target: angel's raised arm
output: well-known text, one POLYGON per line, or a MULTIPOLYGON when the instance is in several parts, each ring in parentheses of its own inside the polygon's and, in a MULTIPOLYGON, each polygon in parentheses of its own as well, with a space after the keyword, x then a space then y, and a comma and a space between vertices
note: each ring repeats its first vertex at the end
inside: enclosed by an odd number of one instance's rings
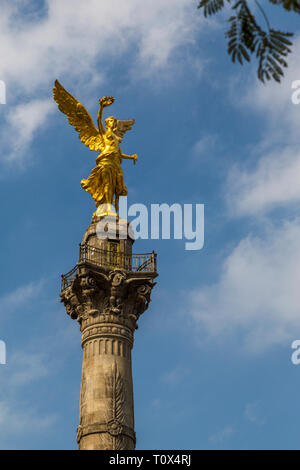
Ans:
POLYGON ((105 96, 100 99, 99 100, 100 107, 98 112, 97 119, 98 128, 101 135, 104 135, 105 133, 106 132, 102 122, 103 110, 103 108, 111 105, 114 101, 114 97, 109 96, 105 96))
POLYGON ((101 100, 99 100, 100 105, 97 117, 97 121, 98 127, 100 134, 104 135, 105 134, 105 130, 102 122, 103 110, 103 106, 101 102, 101 100))

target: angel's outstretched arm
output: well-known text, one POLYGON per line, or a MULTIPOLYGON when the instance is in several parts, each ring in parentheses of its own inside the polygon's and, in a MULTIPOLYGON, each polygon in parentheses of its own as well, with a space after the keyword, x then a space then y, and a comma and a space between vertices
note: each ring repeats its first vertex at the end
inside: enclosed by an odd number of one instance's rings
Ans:
POLYGON ((121 156, 122 159, 130 159, 134 160, 134 164, 135 164, 138 158, 137 154, 131 155, 127 155, 122 153, 121 156))

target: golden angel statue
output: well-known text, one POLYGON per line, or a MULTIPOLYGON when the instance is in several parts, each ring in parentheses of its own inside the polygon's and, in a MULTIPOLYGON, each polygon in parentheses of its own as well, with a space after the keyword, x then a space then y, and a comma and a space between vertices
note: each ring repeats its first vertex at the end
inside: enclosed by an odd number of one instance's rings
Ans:
POLYGON ((79 102, 56 80, 53 90, 54 99, 57 103, 60 111, 67 115, 69 123, 74 126, 79 135, 81 141, 92 150, 101 152, 96 159, 97 166, 93 169, 88 179, 81 180, 81 187, 91 194, 95 202, 97 209, 94 213, 93 218, 104 215, 115 214, 112 209, 112 203, 118 213, 119 201, 119 197, 128 195, 128 191, 124 183, 124 177, 121 165, 123 159, 132 159, 135 165, 137 159, 137 155, 127 155, 122 153, 120 145, 126 131, 130 130, 135 120, 118 120, 112 116, 105 119, 106 130, 102 122, 103 109, 109 106, 114 102, 114 98, 110 96, 105 96, 99 99, 100 106, 97 118, 98 129, 96 128, 90 115, 83 105, 79 102))

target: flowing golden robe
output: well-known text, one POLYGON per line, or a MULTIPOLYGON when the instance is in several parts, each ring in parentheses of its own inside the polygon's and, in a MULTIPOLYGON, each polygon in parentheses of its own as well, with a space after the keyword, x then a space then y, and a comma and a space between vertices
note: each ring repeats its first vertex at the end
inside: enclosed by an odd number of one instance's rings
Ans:
POLYGON ((88 179, 83 179, 81 182, 81 187, 91 194, 95 202, 96 207, 98 207, 102 204, 112 203, 113 196, 118 200, 119 196, 125 196, 129 193, 124 183, 124 177, 121 165, 122 160, 121 155, 121 151, 118 138, 112 131, 107 131, 103 137, 103 150, 96 160, 97 166, 92 171, 88 179))

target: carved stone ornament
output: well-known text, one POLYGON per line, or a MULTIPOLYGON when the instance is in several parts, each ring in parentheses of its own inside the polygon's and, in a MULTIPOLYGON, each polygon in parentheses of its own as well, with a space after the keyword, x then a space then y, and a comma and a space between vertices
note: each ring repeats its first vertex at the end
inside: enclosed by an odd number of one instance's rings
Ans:
POLYGON ((121 423, 118 420, 114 419, 107 423, 108 428, 108 432, 113 436, 117 436, 121 434, 123 429, 123 427, 121 423))
POLYGON ((67 288, 62 291, 61 296, 61 300, 64 304, 67 312, 72 318, 77 319, 80 323, 85 319, 91 317, 95 318, 100 315, 104 315, 103 321, 115 321, 120 322, 134 329, 137 327, 136 323, 139 317, 148 307, 152 289, 155 284, 151 276, 147 276, 147 273, 137 276, 131 272, 126 272, 120 269, 115 269, 109 271, 99 268, 96 270, 84 268, 80 270, 76 277, 67 288))

